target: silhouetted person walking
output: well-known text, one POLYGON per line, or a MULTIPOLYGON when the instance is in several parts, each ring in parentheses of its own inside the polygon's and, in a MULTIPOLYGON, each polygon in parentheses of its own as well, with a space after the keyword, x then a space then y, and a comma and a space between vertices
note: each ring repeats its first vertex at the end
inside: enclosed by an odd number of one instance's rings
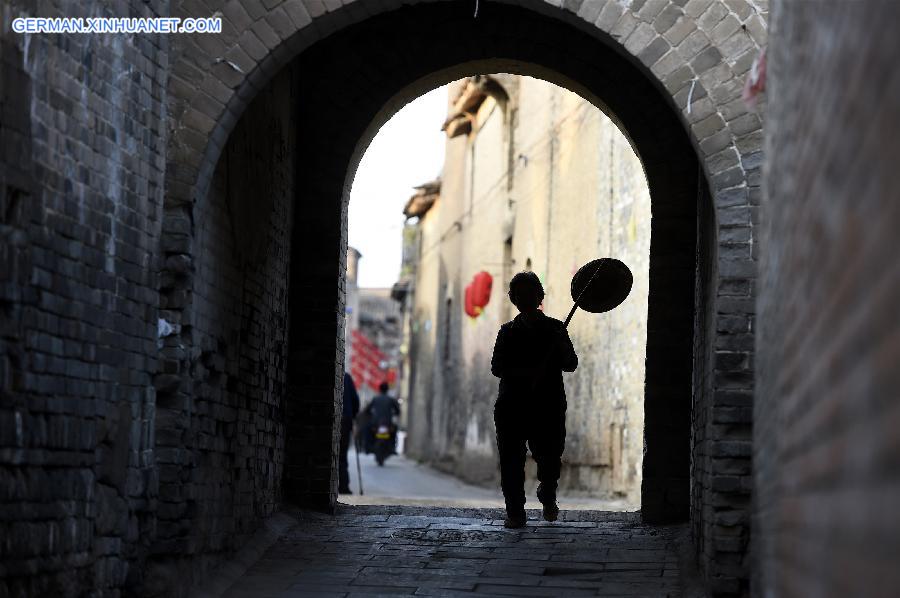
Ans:
POLYGON ((525 511, 524 472, 527 444, 537 464, 539 486, 536 494, 543 506, 543 518, 548 521, 556 521, 559 510, 556 504, 556 493, 565 441, 565 423, 566 399, 561 371, 573 372, 577 367, 578 359, 563 322, 546 316, 539 308, 545 294, 537 276, 531 272, 521 272, 512 278, 509 289, 509 298, 520 312, 511 322, 501 325, 492 356, 492 374, 500 378, 499 394, 495 406, 494 415, 501 474, 501 487, 505 498, 507 514, 505 526, 509 528, 523 527, 527 519, 525 511))
POLYGON ((354 420, 360 409, 360 400, 351 375, 345 371, 344 375, 343 406, 341 425, 339 464, 339 485, 338 492, 344 494, 352 493, 349 486, 348 449, 354 420))

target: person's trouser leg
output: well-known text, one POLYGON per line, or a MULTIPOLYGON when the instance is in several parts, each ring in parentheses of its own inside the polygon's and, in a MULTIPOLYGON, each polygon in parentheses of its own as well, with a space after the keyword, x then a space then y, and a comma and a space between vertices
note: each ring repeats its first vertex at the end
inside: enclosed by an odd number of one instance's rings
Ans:
POLYGON ((521 425, 510 414, 506 414, 502 408, 496 408, 495 413, 495 422, 497 442, 500 463, 501 487, 505 500, 508 515, 517 516, 524 516, 525 497, 524 486, 525 477, 524 470, 526 455, 526 438, 521 425))
POLYGON ((547 416, 543 421, 535 423, 535 427, 530 431, 528 444, 537 466, 537 477, 540 483, 538 499, 543 503, 555 501, 557 487, 561 469, 561 457, 564 451, 565 439, 565 411, 547 416))
POLYGON ((349 478, 348 451, 352 428, 352 421, 349 425, 342 423, 339 452, 339 482, 338 493, 350 493, 349 478))

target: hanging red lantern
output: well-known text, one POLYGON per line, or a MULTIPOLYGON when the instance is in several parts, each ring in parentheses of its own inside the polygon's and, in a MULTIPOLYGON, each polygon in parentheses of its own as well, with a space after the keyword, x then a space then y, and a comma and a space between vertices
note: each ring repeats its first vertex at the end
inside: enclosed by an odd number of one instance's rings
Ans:
POLYGON ((473 287, 471 283, 465 287, 464 306, 465 313, 469 316, 473 318, 477 317, 481 313, 476 308, 473 302, 473 287))
POLYGON ((473 294, 473 304, 482 309, 489 303, 492 286, 492 277, 487 271, 481 271, 475 275, 472 282, 473 294))
POLYGON ((492 276, 484 271, 480 271, 474 276, 472 282, 465 288, 465 312, 471 317, 477 317, 483 312, 485 307, 489 303, 492 286, 492 276))

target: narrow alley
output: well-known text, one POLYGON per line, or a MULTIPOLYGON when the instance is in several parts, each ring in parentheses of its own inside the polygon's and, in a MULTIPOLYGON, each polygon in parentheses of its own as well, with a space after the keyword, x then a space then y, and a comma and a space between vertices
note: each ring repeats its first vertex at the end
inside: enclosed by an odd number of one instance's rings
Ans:
MULTIPOLYGON (((467 483, 450 474, 445 473, 401 455, 389 458, 383 467, 378 467, 372 455, 360 455, 358 473, 356 465, 356 452, 352 447, 349 452, 351 495, 339 495, 339 502, 349 505, 408 505, 443 507, 488 508, 499 508, 504 505, 499 486, 488 488, 467 483), (359 495, 359 472, 363 481, 363 494, 359 495)), ((625 500, 593 498, 586 496, 574 496, 563 493, 557 499, 562 510, 635 511, 625 500)), ((535 499, 534 483, 528 488, 526 509, 540 509, 540 503, 535 499)))

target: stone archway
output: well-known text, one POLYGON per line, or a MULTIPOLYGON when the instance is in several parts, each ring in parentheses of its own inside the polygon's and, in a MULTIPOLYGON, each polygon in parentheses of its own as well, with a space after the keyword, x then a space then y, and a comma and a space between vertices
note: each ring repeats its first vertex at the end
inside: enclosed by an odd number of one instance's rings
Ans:
MULTIPOLYGON (((679 520, 691 516, 701 552, 723 552, 731 573, 721 573, 725 584, 735 577, 746 542, 746 511, 749 501, 749 404, 752 391, 753 228, 760 142, 760 120, 739 106, 740 81, 765 33, 751 3, 638 1, 626 10, 618 2, 530 3, 483 3, 476 19, 466 2, 425 2, 401 8, 360 0, 326 11, 323 4, 296 0, 246 10, 231 2, 222 8, 230 28, 219 40, 175 49, 169 103, 173 123, 168 156, 164 236, 191 228, 196 204, 205 200, 227 138, 248 104, 293 60, 302 105, 292 267, 307 264, 302 289, 294 270, 290 313, 306 313, 302 336, 293 333, 288 352, 308 376, 290 381, 286 407, 287 436, 286 495, 307 504, 327 507, 334 502, 334 404, 339 389, 341 284, 346 233, 346 191, 362 151, 390 114, 422 90, 458 76, 489 70, 533 74, 569 87, 605 108, 631 139, 646 166, 653 202, 650 303, 647 366, 643 516, 650 521, 679 520), (302 398, 303 425, 295 428, 297 404, 302 398)), ((169 304, 194 319, 191 272, 167 292, 179 293, 183 300, 169 304)), ((203 256, 169 243, 166 258, 186 254, 194 269, 203 256)), ((182 332, 184 371, 192 371, 190 341, 182 332)))

